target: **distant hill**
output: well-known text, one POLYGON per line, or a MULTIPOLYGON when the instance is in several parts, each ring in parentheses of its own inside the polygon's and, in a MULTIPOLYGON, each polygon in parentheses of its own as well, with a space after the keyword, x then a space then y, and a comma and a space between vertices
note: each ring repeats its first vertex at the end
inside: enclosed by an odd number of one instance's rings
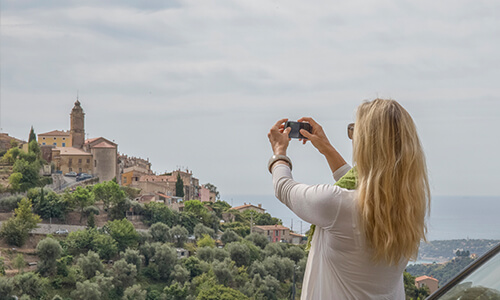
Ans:
POLYGON ((471 239, 461 239, 459 240, 442 240, 432 241, 428 243, 421 243, 419 250, 418 260, 434 261, 439 263, 449 261, 455 257, 456 250, 465 251, 469 251, 471 255, 474 254, 480 256, 499 243, 500 243, 500 240, 471 239))

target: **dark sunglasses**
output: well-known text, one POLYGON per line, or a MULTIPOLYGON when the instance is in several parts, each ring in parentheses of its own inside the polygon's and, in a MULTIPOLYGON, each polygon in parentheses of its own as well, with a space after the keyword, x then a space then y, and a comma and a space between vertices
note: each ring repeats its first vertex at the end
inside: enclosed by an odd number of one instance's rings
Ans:
POLYGON ((348 138, 352 140, 353 138, 354 129, 355 123, 350 123, 349 125, 348 123, 347 130, 348 138))

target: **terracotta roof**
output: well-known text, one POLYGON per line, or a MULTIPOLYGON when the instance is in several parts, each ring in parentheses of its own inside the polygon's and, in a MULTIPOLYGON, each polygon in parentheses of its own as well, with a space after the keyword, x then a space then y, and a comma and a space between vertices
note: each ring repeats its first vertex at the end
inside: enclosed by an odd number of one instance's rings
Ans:
POLYGON ((265 210, 265 209, 261 207, 256 206, 251 204, 246 204, 244 205, 239 206, 235 207, 233 207, 230 209, 239 210, 245 208, 253 207, 258 209, 266 211, 265 210))
POLYGON ((60 151, 60 155, 86 155, 90 156, 93 154, 84 151, 80 149, 72 147, 56 147, 51 150, 55 150, 60 151))
POLYGON ((40 134, 37 135, 39 136, 70 136, 70 133, 68 131, 64 131, 54 130, 52 131, 40 134))
POLYGON ((423 276, 418 277, 414 280, 416 281, 420 281, 424 280, 429 279, 436 281, 438 281, 437 279, 432 277, 426 276, 425 275, 423 276))
POLYGON ((305 235, 297 234, 299 233, 290 232, 290 235, 300 237, 305 237, 305 235))
POLYGON ((100 143, 99 143, 96 145, 92 146, 92 148, 114 148, 112 149, 116 148, 116 147, 104 141, 100 143))
POLYGON ((157 192, 156 194, 162 197, 167 198, 173 198, 170 196, 166 195, 162 193, 157 192))
POLYGON ((258 228, 264 230, 288 230, 290 229, 282 225, 260 225, 258 226, 253 226, 254 228, 258 228))
POLYGON ((94 138, 85 140, 85 144, 94 142, 95 141, 101 137, 96 137, 98 138, 94 138))

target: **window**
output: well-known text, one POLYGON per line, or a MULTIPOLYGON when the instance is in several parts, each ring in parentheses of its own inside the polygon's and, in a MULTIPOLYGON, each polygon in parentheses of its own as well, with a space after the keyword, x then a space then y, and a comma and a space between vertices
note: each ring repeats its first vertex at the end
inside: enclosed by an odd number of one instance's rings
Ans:
POLYGON ((67 140, 65 139, 67 138, 63 138, 63 141, 67 140))
POLYGON ((275 236, 278 236, 279 234, 279 230, 275 230, 275 236))
POLYGON ((65 147, 66 144, 64 143, 62 143, 62 147, 65 147))
POLYGON ((285 231, 284 229, 282 234, 285 235, 285 231))
POLYGON ((127 183, 127 177, 123 177, 123 183, 127 183))
POLYGON ((45 137, 41 138, 44 140, 45 140, 45 137))
POLYGON ((42 145, 46 145, 45 141, 44 143, 43 141, 42 145))
POLYGON ((268 230, 267 233, 267 235, 270 235, 270 230, 268 230))
POLYGON ((72 163, 72 158, 70 158, 68 162, 69 165, 73 164, 72 163))
POLYGON ((52 144, 55 146, 57 146, 57 143, 55 142, 52 144))
POLYGON ((94 160, 94 167, 97 167, 97 162, 98 161, 94 160))
POLYGON ((71 166, 69 169, 70 173, 72 170, 71 166))
POLYGON ((82 163, 82 159, 79 159, 78 162, 80 165, 82 163))
POLYGON ((56 140, 56 137, 52 138, 55 140, 56 140))
POLYGON ((90 163, 90 159, 88 159, 86 161, 88 165, 90 163))

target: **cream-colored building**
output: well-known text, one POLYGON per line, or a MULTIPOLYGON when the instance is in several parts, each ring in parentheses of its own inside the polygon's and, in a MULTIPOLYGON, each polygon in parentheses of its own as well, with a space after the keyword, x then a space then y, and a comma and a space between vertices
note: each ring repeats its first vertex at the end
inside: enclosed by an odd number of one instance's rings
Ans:
POLYGON ((46 133, 38 134, 38 141, 39 145, 43 146, 48 145, 48 146, 61 147, 70 147, 72 146, 72 142, 70 134, 70 133, 71 132, 67 131, 54 130, 46 133))

